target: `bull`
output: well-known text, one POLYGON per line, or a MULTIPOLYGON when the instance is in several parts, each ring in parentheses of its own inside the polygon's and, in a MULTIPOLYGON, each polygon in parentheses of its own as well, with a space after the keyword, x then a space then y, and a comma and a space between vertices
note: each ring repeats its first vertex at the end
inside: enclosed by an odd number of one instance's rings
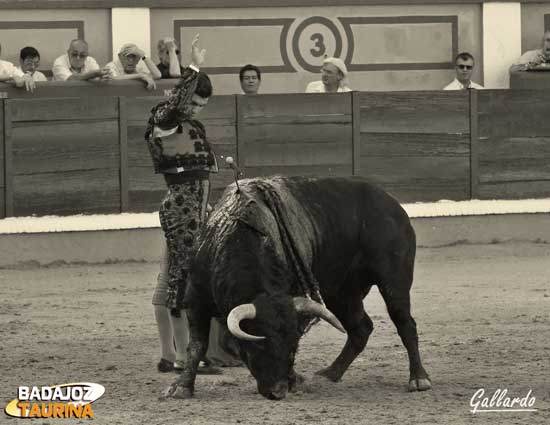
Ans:
POLYGON ((341 352, 331 365, 317 373, 335 382, 339 381, 355 358, 363 351, 373 330, 373 323, 364 309, 363 301, 373 284, 377 285, 408 354, 410 370, 408 385, 410 392, 431 389, 430 379, 421 362, 416 324, 410 313, 410 299, 416 247, 415 234, 407 215, 397 201, 382 190, 357 177, 340 178, 274 177, 241 180, 227 188, 202 232, 198 249, 192 267, 184 301, 190 329, 188 356, 184 371, 165 392, 168 397, 189 398, 193 396, 197 368, 207 349, 211 318, 223 318, 233 336, 237 338, 240 355, 256 380, 259 393, 270 399, 282 399, 304 380, 293 368, 300 338, 315 321, 323 319, 338 329, 347 333, 347 340, 341 352))

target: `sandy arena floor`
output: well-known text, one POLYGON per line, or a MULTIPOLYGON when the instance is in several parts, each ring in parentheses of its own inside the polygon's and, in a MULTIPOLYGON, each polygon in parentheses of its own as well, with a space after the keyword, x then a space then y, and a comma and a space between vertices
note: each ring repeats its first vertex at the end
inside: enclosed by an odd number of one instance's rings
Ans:
MULTIPOLYGON (((366 300, 367 310, 375 323, 375 330, 364 353, 353 363, 341 383, 335 384, 314 376, 314 372, 330 363, 342 348, 345 337, 326 324, 319 324, 303 339, 297 359, 297 370, 308 378, 308 388, 279 402, 266 400, 257 393, 255 383, 245 368, 226 369, 223 376, 201 376, 197 378, 195 399, 159 401, 159 396, 172 380, 174 375, 157 373, 155 367, 159 354, 156 329, 150 301, 158 265, 146 263, 56 266, 42 268, 0 270, 0 333, 3 343, 0 347, 1 408, 17 396, 18 385, 36 386, 86 381, 102 384, 106 389, 105 395, 93 404, 95 418, 92 423, 107 424, 290 424, 549 424, 550 417, 550 244, 519 244, 466 245, 419 250, 413 292, 413 315, 417 321, 424 364, 433 381, 433 391, 419 393, 407 393, 408 365, 406 354, 377 291, 372 291, 366 300), (479 387, 491 395, 497 388, 506 389, 511 397, 523 397, 531 389, 538 412, 470 414, 470 398, 479 387)), ((0 424, 30 423, 10 418, 0 413, 0 424)), ((43 424, 60 423, 53 419, 32 422, 43 424)), ((73 419, 60 422, 78 423, 73 419)))

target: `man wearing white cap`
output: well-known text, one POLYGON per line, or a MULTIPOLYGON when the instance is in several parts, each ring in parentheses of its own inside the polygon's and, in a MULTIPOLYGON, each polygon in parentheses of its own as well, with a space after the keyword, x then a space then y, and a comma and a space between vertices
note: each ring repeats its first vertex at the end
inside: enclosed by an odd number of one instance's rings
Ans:
POLYGON ((306 89, 306 93, 324 93, 347 92, 352 91, 349 86, 347 77, 348 73, 345 63, 339 58, 330 57, 324 59, 323 64, 321 69, 322 77, 321 81, 316 81, 309 83, 306 89))
POLYGON ((156 88, 154 80, 161 79, 161 74, 157 67, 151 59, 146 57, 144 52, 136 45, 132 43, 127 43, 122 46, 118 55, 118 59, 107 64, 105 68, 108 68, 113 79, 117 80, 130 80, 132 79, 144 81, 149 90, 156 88))

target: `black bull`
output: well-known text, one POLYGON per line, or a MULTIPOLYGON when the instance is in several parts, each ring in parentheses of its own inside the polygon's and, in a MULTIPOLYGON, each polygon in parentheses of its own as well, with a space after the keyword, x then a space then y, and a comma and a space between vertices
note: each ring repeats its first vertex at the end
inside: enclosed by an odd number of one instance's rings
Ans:
POLYGON ((207 349, 211 317, 224 318, 232 334, 237 337, 241 356, 257 382, 259 392, 267 398, 281 399, 303 379, 294 370, 294 360, 300 338, 314 318, 322 318, 347 332, 347 340, 342 351, 332 364, 318 373, 333 381, 339 381, 354 359, 362 352, 373 329, 372 321, 364 310, 363 300, 373 285, 377 285, 408 354, 410 367, 409 391, 428 390, 432 385, 421 363, 416 324, 410 313, 410 300, 416 245, 414 231, 406 213, 396 201, 383 191, 358 178, 328 178, 277 177, 273 178, 240 180, 240 191, 233 183, 225 192, 203 230, 185 299, 190 329, 190 339, 186 368, 166 392, 168 396, 187 398, 193 395, 195 378, 199 362, 207 349))

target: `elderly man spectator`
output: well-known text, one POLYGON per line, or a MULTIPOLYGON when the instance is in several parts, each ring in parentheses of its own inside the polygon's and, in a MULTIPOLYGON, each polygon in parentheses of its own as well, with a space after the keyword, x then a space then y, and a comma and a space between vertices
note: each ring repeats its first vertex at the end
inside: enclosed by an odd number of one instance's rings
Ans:
POLYGON ((536 67, 542 64, 550 64, 550 31, 546 31, 543 37, 542 42, 541 48, 533 50, 527 51, 510 67, 509 72, 525 71, 536 67))
POLYGON ((346 65, 341 59, 333 57, 329 57, 324 59, 321 71, 321 81, 310 82, 306 88, 306 93, 320 93, 343 92, 347 92, 351 91, 348 81, 348 73, 346 65))
POLYGON ((38 71, 40 64, 40 55, 38 51, 33 47, 27 46, 20 50, 20 67, 17 68, 22 71, 22 72, 31 76, 34 82, 43 82, 48 81, 46 76, 42 72, 38 71))
POLYGON ((136 45, 132 43, 127 43, 122 46, 118 55, 118 59, 107 64, 105 68, 108 68, 113 79, 118 80, 140 80, 144 82, 148 90, 156 89, 156 85, 154 81, 161 78, 161 73, 151 59, 146 57, 144 52, 136 45))
POLYGON ((261 73, 260 69, 256 66, 251 64, 247 64, 240 69, 239 74, 240 83, 243 94, 247 95, 254 94, 258 94, 259 89, 261 84, 261 73))
MULTIPOLYGON (((0 82, 11 83, 20 88, 25 87, 27 91, 33 92, 35 88, 35 84, 31 76, 16 68, 11 62, 0 60, 0 82)), ((1 53, 1 44, 0 46, 0 55, 1 53)))
POLYGON ((173 37, 166 37, 158 41, 157 46, 157 53, 160 61, 157 66, 157 67, 161 74, 161 79, 180 78, 184 69, 179 60, 178 56, 180 52, 173 37))
MULTIPOLYGON (((166 37, 158 41, 157 47, 157 51, 160 63, 156 66, 161 74, 161 79, 180 78, 184 70, 184 66, 180 62, 179 56, 180 52, 174 38, 172 37, 166 37)), ((198 48, 199 36, 200 35, 196 34, 192 42, 191 55, 191 61, 195 64, 202 64, 207 50, 198 48)))
POLYGON ((454 90, 477 89, 482 89, 484 87, 472 81, 471 78, 475 65, 474 58, 469 52, 462 52, 457 55, 455 59, 455 68, 456 76, 453 81, 443 88, 443 90, 454 90))
POLYGON ((76 80, 108 79, 109 75, 107 69, 101 69, 95 59, 89 55, 89 47, 86 41, 79 39, 73 39, 70 43, 67 53, 62 55, 55 60, 52 67, 53 79, 57 81, 76 80))

